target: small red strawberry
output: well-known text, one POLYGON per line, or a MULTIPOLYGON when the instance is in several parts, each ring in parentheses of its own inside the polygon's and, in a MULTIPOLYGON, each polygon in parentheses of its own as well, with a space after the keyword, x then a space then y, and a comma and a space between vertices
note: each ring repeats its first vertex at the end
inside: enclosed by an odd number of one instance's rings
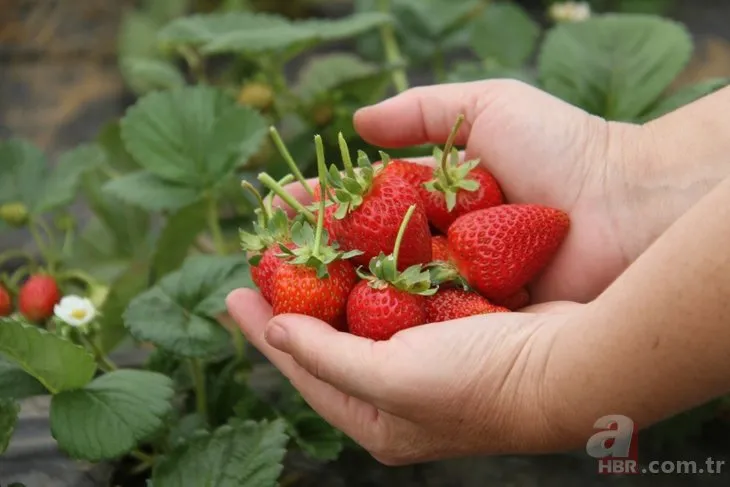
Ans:
POLYGON ((303 314, 317 318, 340 330, 344 330, 346 326, 346 306, 348 297, 357 280, 357 275, 354 267, 347 259, 359 255, 360 251, 340 252, 336 243, 326 244, 324 232, 325 184, 326 171, 324 157, 324 150, 320 136, 316 136, 315 140, 320 181, 320 199, 316 231, 307 222, 296 221, 291 227, 291 238, 295 245, 292 249, 280 244, 281 249, 286 255, 286 261, 278 267, 274 275, 272 291, 272 302, 274 315, 289 313, 303 314))
POLYGON ((503 312, 511 312, 506 308, 492 304, 488 300, 476 293, 457 289, 442 289, 434 295, 427 298, 425 307, 428 317, 428 323, 435 323, 454 320, 476 315, 503 312))
POLYGON ((7 316, 11 315, 13 311, 13 306, 12 299, 9 292, 4 286, 0 285, 0 317, 7 316))
POLYGON ((476 211, 459 217, 449 228, 448 237, 450 255, 459 272, 470 286, 487 298, 495 302, 506 299, 516 293, 536 276, 552 259, 568 233, 570 226, 569 216, 561 210, 533 204, 507 204, 476 211))
MULTIPOLYGON (((358 159, 359 172, 354 170, 344 138, 340 135, 340 145, 346 172, 344 176, 333 166, 330 171, 330 180, 334 189, 334 199, 337 204, 333 225, 338 242, 344 250, 359 249, 363 253, 352 260, 363 267, 379 255, 392 253, 403 216, 411 206, 415 206, 415 210, 403 238, 398 270, 403 270, 411 266, 430 262, 432 257, 430 231, 426 214, 418 191, 405 180, 400 177, 387 174, 384 170, 376 171, 365 154, 360 151, 358 159)), ((382 154, 385 168, 390 162, 386 154, 382 154)))
POLYGON ((447 233, 449 226, 460 216, 474 211, 499 205, 504 203, 504 197, 498 183, 491 173, 479 165, 480 160, 472 160, 459 164, 459 153, 453 146, 455 138, 464 119, 462 114, 458 119, 446 144, 444 151, 436 149, 434 153, 434 158, 440 160, 440 164, 433 173, 431 180, 421 186, 421 194, 430 223, 441 232, 447 233))
POLYGON ((494 301, 495 304, 502 306, 509 309, 513 311, 521 309, 529 305, 530 303, 530 294, 526 288, 522 288, 511 296, 499 301, 494 301))
POLYGON ((438 235, 432 237, 432 260, 435 261, 449 262, 450 261, 447 237, 438 235))
POLYGON ((407 212, 400 227, 393 253, 387 256, 382 253, 371 261, 369 265, 370 274, 358 273, 364 280, 359 282, 352 291, 347 302, 347 321, 349 330, 352 334, 375 340, 386 340, 399 331, 427 323, 425 304, 426 296, 436 293, 436 288, 432 287, 429 273, 418 264, 408 268, 403 272, 398 271, 399 252, 405 231, 417 207, 413 204, 407 212))
POLYGON ((61 293, 54 278, 48 275, 42 274, 38 274, 30 276, 21 287, 18 294, 18 308, 21 314, 29 320, 35 322, 39 322, 47 319, 53 316, 55 305, 61 300, 61 293))
POLYGON ((419 191, 423 188, 423 184, 432 179, 433 175, 433 167, 404 160, 391 160, 384 169, 383 173, 399 177, 405 180, 419 191))

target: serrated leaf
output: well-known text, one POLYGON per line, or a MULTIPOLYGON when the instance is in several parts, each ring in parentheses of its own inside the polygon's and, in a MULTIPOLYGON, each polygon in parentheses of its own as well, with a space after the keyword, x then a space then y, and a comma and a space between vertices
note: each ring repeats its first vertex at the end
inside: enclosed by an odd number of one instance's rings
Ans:
POLYGON ((0 455, 6 451, 12 437, 20 410, 19 404, 13 400, 0 398, 0 455))
POLYGON ((375 65, 365 61, 353 54, 341 53, 336 53, 313 58, 301 70, 295 90, 300 97, 306 100, 314 100, 318 95, 330 92, 347 83, 363 80, 380 74, 380 69, 375 65))
POLYGON ((48 393, 47 389, 35 378, 26 372, 16 363, 6 358, 0 353, 0 400, 5 399, 23 399, 29 397, 40 395, 44 395, 48 393))
POLYGON ((225 296, 236 287, 250 286, 250 278, 246 261, 243 257, 227 257, 203 255, 189 257, 179 270, 164 277, 157 285, 135 298, 124 313, 125 326, 136 339, 143 341, 149 341, 167 350, 186 357, 209 357, 221 352, 229 345, 230 335, 216 319, 217 315, 225 310, 225 296))
POLYGON ((515 68, 520 67, 527 61, 535 48, 540 32, 539 26, 524 9, 515 3, 496 2, 489 5, 481 16, 476 19, 471 27, 471 45, 476 54, 483 60, 489 59, 497 61, 502 66, 515 68))
POLYGON ((120 71, 129 87, 137 94, 145 94, 152 91, 161 90, 168 90, 183 87, 186 83, 184 76, 174 64, 166 60, 160 59, 137 57, 127 57, 120 60, 120 71))
POLYGON ((542 46, 538 63, 541 82, 544 89, 572 104, 576 105, 591 113, 611 120, 632 121, 654 103, 684 68, 692 53, 693 45, 689 33, 681 24, 665 18, 636 14, 606 14, 580 22, 559 24, 549 32, 542 46))
POLYGON ((171 183, 147 171, 143 170, 112 179, 103 186, 104 192, 126 203, 148 211, 161 211, 166 210, 175 211, 194 203, 202 197, 202 192, 194 187, 187 186, 171 183))
POLYGON ((126 114, 121 122, 122 137, 128 150, 140 165, 163 180, 193 188, 210 188, 230 176, 237 167, 257 152, 266 134, 266 124, 264 118, 254 109, 236 104, 234 100, 221 90, 207 86, 201 85, 160 92, 153 92, 140 99, 126 114))
POLYGON ((96 364, 92 355, 82 348, 63 338, 32 325, 29 325, 13 319, 0 319, 0 352, 13 361, 44 385, 51 393, 80 388, 89 382, 96 370, 96 364))
POLYGON ((257 423, 251 421, 243 422, 233 419, 230 424, 217 429, 214 433, 201 436, 176 449, 155 466, 152 477, 155 487, 263 487, 274 486, 283 469, 281 463, 286 453, 285 445, 289 439, 285 433, 286 423, 281 420, 270 422, 264 421, 257 423))
POLYGON ((43 185, 47 170, 47 161, 42 151, 30 142, 20 138, 13 138, 0 142, 0 204, 8 202, 23 202, 29 209, 34 207, 38 189, 43 185))
POLYGON ((716 78, 707 80, 694 84, 685 86, 667 96, 662 98, 653 106, 648 109, 646 113, 641 116, 639 121, 643 123, 658 118, 679 108, 725 87, 730 84, 730 79, 726 78, 716 78))
POLYGON ((290 23, 284 18, 277 15, 262 13, 236 12, 226 13, 197 14, 175 19, 163 27, 158 36, 159 41, 165 45, 172 46, 184 46, 201 47, 216 39, 225 38, 230 35, 238 32, 256 29, 264 30, 286 26, 290 23))
POLYGON ((169 217, 156 243, 154 254, 152 258, 152 278, 154 283, 160 277, 168 274, 177 269, 184 261, 197 237, 206 226, 208 206, 207 201, 201 201, 182 209, 169 217))
POLYGON ((61 449, 74 458, 96 461, 116 458, 128 452, 162 428, 166 417, 172 410, 172 400, 174 393, 171 379, 164 375, 152 372, 135 370, 118 370, 99 377, 81 389, 63 392, 53 397, 50 415, 51 430, 61 449))

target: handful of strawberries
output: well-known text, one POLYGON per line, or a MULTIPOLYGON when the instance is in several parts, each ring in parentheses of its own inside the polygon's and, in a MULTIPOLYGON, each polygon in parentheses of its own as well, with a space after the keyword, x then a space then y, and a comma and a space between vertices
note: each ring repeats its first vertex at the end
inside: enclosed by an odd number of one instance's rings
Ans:
POLYGON ((459 117, 443 151, 433 152, 439 164, 433 167, 403 160, 392 160, 381 151, 381 163, 373 165, 363 151, 358 153, 356 170, 343 137, 339 138, 344 171, 333 165, 327 169, 321 137, 315 136, 319 181, 313 190, 304 179, 273 128, 274 141, 295 175, 313 197, 313 205, 304 206, 285 191, 281 184, 263 172, 258 178, 268 189, 299 212, 291 221, 281 209, 274 209, 248 182, 243 185, 257 196, 260 206, 253 232, 241 232, 242 247, 250 256, 252 278, 276 314, 291 313, 304 314, 323 320, 336 329, 375 340, 386 340, 402 329, 481 314, 514 311, 530 303, 526 287, 552 259, 569 231, 570 219, 564 211, 539 205, 507 203, 496 179, 475 160, 462 162, 453 144, 464 117, 459 117))

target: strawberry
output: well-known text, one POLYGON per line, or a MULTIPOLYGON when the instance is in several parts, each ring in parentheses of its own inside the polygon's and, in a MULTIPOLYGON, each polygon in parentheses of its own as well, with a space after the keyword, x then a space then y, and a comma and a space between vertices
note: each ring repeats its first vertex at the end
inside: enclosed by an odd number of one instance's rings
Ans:
POLYGON ((40 274, 35 274, 28 278, 25 283, 21 286, 18 296, 18 306, 20 313, 30 321, 38 322, 52 317, 54 313, 54 306, 61 300, 61 294, 57 284, 54 278, 48 275, 40 274))
POLYGON ((432 237, 432 260, 435 261, 449 262, 450 261, 448 245, 448 241, 446 237, 441 235, 437 235, 432 237))
POLYGON ((561 210, 533 204, 506 204, 469 213, 458 218, 448 230, 448 240, 451 257, 460 274, 471 287, 490 300, 497 302, 508 298, 517 292, 530 281, 550 262, 569 231, 570 221, 568 215, 561 210))
POLYGON ((12 299, 7 289, 0 284, 0 317, 9 316, 13 311, 12 299))
POLYGON ((436 293, 436 289, 432 287, 429 272, 423 270, 420 264, 413 265, 401 273, 398 269, 398 260, 402 241, 410 220, 418 207, 413 204, 408 210, 399 229, 393 253, 387 256, 382 253, 371 261, 369 265, 370 274, 357 272, 364 280, 359 282, 352 291, 347 302, 347 321, 349 330, 352 334, 375 340, 386 340, 399 331, 427 323, 427 316, 425 306, 426 296, 436 293))
POLYGON ((317 318, 340 330, 344 330, 346 326, 346 305, 348 297, 357 280, 355 268, 347 259, 360 255, 360 251, 340 252, 336 243, 327 244, 324 228, 325 202, 325 183, 326 171, 324 157, 324 150, 320 136, 315 136, 320 184, 320 197, 316 231, 307 222, 295 221, 291 229, 291 238, 295 245, 292 249, 280 244, 286 260, 276 271, 273 278, 272 301, 274 315, 289 313, 303 314, 317 318))
POLYGON ((476 315, 503 312, 509 312, 510 310, 506 308, 492 304, 488 300, 476 293, 457 289, 443 289, 434 295, 427 298, 425 307, 427 314, 429 323, 435 323, 454 320, 476 315))
POLYGON ((493 302, 496 304, 504 307, 510 310, 514 311, 525 307, 530 304, 530 294, 526 288, 522 288, 514 294, 504 299, 493 302))
MULTIPOLYGON (((324 220, 324 229, 327 233, 331 242, 337 240, 336 234, 334 230, 334 214, 337 209, 337 207, 329 201, 325 201, 330 204, 328 204, 325 209, 324 220)), ((320 198, 320 186, 318 182, 315 187, 314 202, 315 205, 318 205, 320 198)))
POLYGON ((420 186, 421 194, 430 223, 437 229, 443 233, 447 233, 449 226, 460 216, 474 211, 499 205, 504 203, 504 198, 498 183, 491 173, 484 168, 479 166, 479 160, 472 160, 459 164, 459 152, 453 147, 454 142, 460 127, 464 120, 464 116, 460 114, 453 128, 443 151, 436 149, 434 153, 434 159, 440 161, 440 165, 433 171, 432 178, 420 186))
POLYGON ((423 184, 429 181, 433 176, 433 168, 425 165, 403 160, 391 160, 383 170, 384 173, 402 178, 419 191, 423 189, 423 184))
MULTIPOLYGON (((330 171, 330 180, 334 188, 334 199, 337 204, 337 208, 334 214, 334 231, 340 244, 344 250, 359 249, 363 253, 352 260, 363 267, 379 255, 392 253, 403 216, 411 206, 415 206, 415 210, 403 237, 399 270, 403 270, 411 266, 430 262, 432 257, 430 230, 427 217, 417 190, 401 177, 387 174, 384 170, 376 171, 365 154, 360 151, 358 161, 360 170, 356 173, 352 165, 346 143, 340 133, 340 145, 346 172, 343 177, 334 166, 330 171)), ((383 153, 383 166, 387 167, 390 158, 383 153)))

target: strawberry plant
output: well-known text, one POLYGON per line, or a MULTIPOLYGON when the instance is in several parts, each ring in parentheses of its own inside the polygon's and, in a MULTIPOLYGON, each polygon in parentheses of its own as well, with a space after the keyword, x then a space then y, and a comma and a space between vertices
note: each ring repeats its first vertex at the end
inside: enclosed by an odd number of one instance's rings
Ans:
POLYGON ((295 312, 317 316, 338 329, 380 340, 406 328, 482 314, 519 310, 529 303, 528 284, 556 255, 570 226, 567 215, 555 209, 507 202, 495 177, 474 161, 460 162, 451 138, 444 148, 407 147, 387 154, 359 139, 352 126, 353 110, 419 83, 419 74, 434 83, 505 77, 516 78, 538 86, 594 114, 613 120, 648 121, 729 83, 723 78, 688 86, 673 86, 693 51, 692 39, 681 24, 647 13, 595 13, 586 19, 535 18, 516 2, 472 0, 355 0, 354 10, 336 18, 297 17, 274 11, 273 3, 301 14, 318 2, 146 0, 124 14, 119 33, 119 71, 135 99, 120 118, 100 127, 95 138, 61 154, 52 169, 42 150, 18 136, 0 141, 0 232, 26 230, 35 243, 31 249, 12 248, 0 258, 0 368, 0 454, 10 445, 22 400, 39 395, 51 396, 50 428, 60 450, 73 459, 116 462, 128 477, 156 486, 266 486, 295 481, 297 473, 283 467, 286 453, 295 450, 318 462, 335 461, 347 444, 284 380, 262 387, 259 377, 267 369, 226 314, 224 298, 233 288, 257 287, 276 313, 295 312), (115 364, 114 351, 131 345, 145 351, 145 362, 128 369, 115 364), (298 180, 311 203, 299 203, 283 186, 298 180), (298 211, 294 217, 272 205, 275 194, 298 211), (433 154, 433 166, 412 163, 410 156, 433 154), (78 204, 88 209, 89 217, 79 217, 78 204))

